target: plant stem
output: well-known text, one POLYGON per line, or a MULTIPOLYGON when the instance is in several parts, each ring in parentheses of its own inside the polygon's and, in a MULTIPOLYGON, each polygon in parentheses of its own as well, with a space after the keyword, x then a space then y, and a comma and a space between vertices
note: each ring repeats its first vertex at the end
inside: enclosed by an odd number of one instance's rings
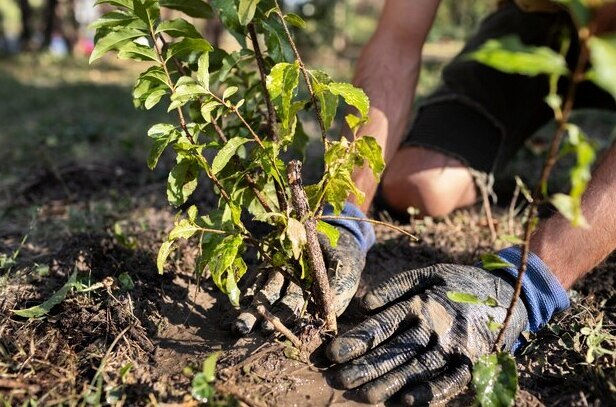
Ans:
POLYGON ((326 129, 323 121, 319 105, 309 77, 308 72, 296 46, 284 17, 282 10, 279 5, 277 0, 274 0, 276 13, 279 17, 284 30, 295 56, 302 74, 315 109, 318 123, 320 127, 322 139, 325 144, 326 141, 326 129))
POLYGON ((387 227, 398 232, 403 234, 410 238, 415 239, 413 240, 418 241, 418 238, 401 228, 392 224, 367 218, 354 217, 350 216, 328 215, 319 215, 316 219, 323 220, 337 220, 335 219, 344 220, 349 220, 361 222, 365 222, 378 225, 387 227))
POLYGON ((311 290, 320 315, 325 321, 325 328, 333 332, 337 332, 337 326, 336 315, 326 269, 321 249, 317 237, 316 219, 310 213, 307 197, 302 185, 301 174, 301 162, 293 160, 287 165, 287 172, 291 193, 293 207, 299 220, 302 220, 305 228, 307 241, 306 246, 306 252, 308 256, 308 262, 313 272, 314 282, 311 290))
POLYGON ((277 141, 278 138, 274 130, 275 128, 276 116, 269 92, 266 85, 266 75, 264 58, 258 42, 257 34, 253 22, 247 25, 249 34, 252 43, 262 84, 263 94, 267 108, 267 129, 272 140, 277 141))
POLYGON ((279 318, 270 313, 263 305, 257 305, 257 312, 266 320, 271 323, 275 330, 287 338, 297 349, 301 350, 302 344, 301 340, 294 334, 281 322, 279 318))
POLYGON ((588 36, 588 30, 583 28, 578 31, 580 43, 580 51, 575 69, 572 75, 565 99, 563 103, 562 114, 556 117, 558 126, 552 139, 548 153, 543 166, 540 179, 533 192, 533 199, 530 203, 528 218, 525 225, 520 264, 518 270, 518 274, 512 299, 493 348, 494 353, 501 349, 504 338, 505 331, 513 314, 513 311, 521 294, 523 277, 526 271, 527 267, 528 256, 530 251, 530 241, 536 220, 538 204, 543 199, 543 186, 546 185, 551 171, 556 162, 558 150, 565 132, 570 115, 573 109, 576 91, 579 83, 584 80, 584 73, 589 57, 589 51, 587 46, 588 36))

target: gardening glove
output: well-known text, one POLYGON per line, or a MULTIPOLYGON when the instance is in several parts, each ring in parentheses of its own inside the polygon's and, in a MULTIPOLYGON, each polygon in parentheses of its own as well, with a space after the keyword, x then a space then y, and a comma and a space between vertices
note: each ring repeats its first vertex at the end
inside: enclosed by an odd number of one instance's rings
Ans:
MULTIPOLYGON (((334 219, 327 222, 337 228, 340 234, 336 247, 332 247, 326 236, 322 235, 318 236, 323 253, 332 292, 335 309, 338 316, 344 312, 357 290, 365 263, 366 253, 375 241, 374 231, 370 223, 344 219, 334 219)), ((265 282, 259 281, 255 284, 254 295, 251 306, 239 315, 233 326, 234 331, 244 335, 250 333, 260 318, 255 308, 259 305, 265 305, 267 309, 273 307, 273 314, 280 318, 283 323, 288 324, 297 319, 304 304, 303 289, 293 282, 286 282, 283 273, 274 270, 267 278, 265 282)), ((362 211, 351 203, 346 204, 340 216, 366 218, 362 211)), ((274 327, 267 321, 263 321, 262 328, 266 331, 271 331, 274 327)), ((331 206, 327 205, 324 210, 325 216, 333 213, 331 206)))
MULTIPOLYGON (((481 356, 491 351, 500 328, 492 330, 488 327, 491 322, 502 323, 513 295, 517 266, 490 273, 479 267, 445 264, 440 264, 425 268, 406 271, 382 283, 367 293, 362 300, 362 307, 368 311, 380 310, 376 314, 334 340, 327 348, 328 358, 337 363, 346 363, 337 368, 332 377, 333 384, 346 389, 358 389, 358 397, 370 403, 382 402, 402 389, 401 399, 403 404, 410 405, 444 401, 464 388, 471 379, 471 365, 481 356), (452 291, 471 294, 481 299, 479 303, 454 302, 447 297, 452 291), (495 299, 497 306, 489 306, 495 299)), ((531 253, 522 286, 522 301, 518 302, 505 332, 504 349, 512 350, 524 330, 536 331, 556 313, 570 306, 566 292, 539 257, 531 253)), ((519 264, 521 256, 518 248, 510 248, 499 252, 499 257, 512 264, 519 264)))

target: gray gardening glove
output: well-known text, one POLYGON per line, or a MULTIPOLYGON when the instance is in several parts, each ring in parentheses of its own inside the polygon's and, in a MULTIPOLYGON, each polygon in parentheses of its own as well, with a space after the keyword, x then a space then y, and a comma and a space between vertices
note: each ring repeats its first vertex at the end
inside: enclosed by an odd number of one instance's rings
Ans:
MULTIPOLYGON (((357 290, 365 263, 367 252, 374 242, 374 233, 370 223, 345 220, 327 221, 336 227, 340 234, 336 247, 332 247, 328 239, 323 235, 318 235, 327 269, 337 316, 341 315, 347 307, 357 290)), ((260 318, 255 308, 259 305, 264 305, 285 324, 292 325, 297 319, 304 305, 303 290, 296 284, 290 281, 285 288, 285 278, 279 271, 274 271, 267 278, 266 283, 258 282, 253 289, 255 293, 250 307, 239 315, 233 326, 235 332, 245 335, 252 331, 260 318)), ((343 211, 342 216, 364 217, 363 213, 357 208, 351 204, 347 203, 343 211)), ((261 328, 267 331, 273 330, 273 326, 265 320, 261 328)), ((326 207, 326 214, 331 211, 326 207)))
MULTIPOLYGON (((455 265, 438 265, 404 272, 382 283, 364 296, 361 306, 368 311, 384 309, 333 341, 327 349, 328 356, 333 362, 344 363, 335 374, 334 381, 343 388, 352 389, 361 386, 359 394, 364 400, 374 403, 385 400, 402 389, 402 402, 407 405, 442 401, 454 395, 465 387, 471 378, 470 367, 482 354, 490 353, 498 333, 488 328, 489 321, 502 323, 514 291, 512 285, 517 275, 517 267, 522 259, 518 246, 499 251, 498 256, 511 266, 491 272, 478 267, 455 265), (497 301, 498 306, 452 302, 447 295, 448 291, 473 294, 483 300, 491 298, 497 301)), ((536 333, 554 314, 569 308, 569 297, 558 280, 540 258, 531 252, 527 261, 527 270, 522 281, 521 301, 518 301, 504 337, 504 349, 510 350, 519 344, 520 333, 525 329, 536 333)))

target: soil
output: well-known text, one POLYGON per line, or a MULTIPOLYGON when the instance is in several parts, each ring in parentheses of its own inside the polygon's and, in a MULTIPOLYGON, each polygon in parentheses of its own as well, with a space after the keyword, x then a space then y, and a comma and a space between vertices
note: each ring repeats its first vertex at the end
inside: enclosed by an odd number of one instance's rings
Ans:
MULTIPOLYGON (((197 250, 187 243, 177 250, 164 275, 157 274, 155 260, 158 246, 173 223, 174 213, 162 200, 165 181, 125 162, 102 166, 61 168, 55 175, 44 171, 38 173, 9 201, 3 203, 4 213, 0 236, 0 250, 9 256, 19 250, 11 267, 5 266, 0 277, 0 398, 6 405, 19 405, 31 399, 42 405, 66 404, 163 405, 198 405, 191 395, 191 381, 207 354, 220 351, 216 384, 218 405, 295 406, 356 405, 351 394, 330 388, 326 380, 328 366, 319 350, 303 363, 282 338, 257 332, 243 339, 234 335, 228 327, 237 313, 207 278, 197 284, 192 272, 197 250), (75 271, 82 286, 102 285, 88 292, 71 293, 44 318, 24 319, 11 312, 41 303, 59 289, 75 271), (93 222, 85 232, 69 226, 73 212, 83 213, 78 219, 93 222), (120 222, 110 209, 128 197, 137 197, 128 204, 120 222), (33 217, 28 209, 34 205, 38 210, 33 217), (121 233, 111 226, 120 223, 121 233), (128 274, 132 285, 125 282, 128 274)), ((613 353, 616 317, 615 284, 616 255, 611 257, 572 290, 573 306, 530 341, 529 350, 517 358, 522 390, 517 400, 520 405, 613 405, 616 401, 616 358, 607 354, 590 363, 585 359, 589 344, 580 333, 581 328, 603 326, 597 331, 612 337, 601 344, 613 353)), ((492 242, 486 218, 480 205, 439 219, 425 218, 401 227, 419 237, 416 242, 387 227, 376 227, 378 243, 369 253, 358 297, 374 284, 402 270, 440 262, 474 263, 481 253, 505 246, 505 242, 492 242)), ((507 209, 493 208, 497 234, 515 233, 520 228, 507 209)), ((355 300, 340 320, 342 331, 363 319, 355 300)), ((469 390, 448 404, 471 405, 473 396, 469 390)), ((302 326, 304 337, 313 335, 316 328, 309 323, 302 326)), ((203 192, 195 199, 206 206, 212 197, 203 192)))

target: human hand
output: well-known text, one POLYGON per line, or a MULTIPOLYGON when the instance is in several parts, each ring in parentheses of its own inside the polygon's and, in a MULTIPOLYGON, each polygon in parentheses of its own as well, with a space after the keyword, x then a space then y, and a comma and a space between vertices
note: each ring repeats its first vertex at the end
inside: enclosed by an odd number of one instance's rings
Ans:
MULTIPOLYGON (((357 290, 365 263, 367 251, 374 241, 374 233, 369 223, 361 224, 356 221, 327 221, 336 227, 339 233, 338 243, 334 248, 323 234, 318 236, 327 269, 335 309, 338 316, 342 314, 349 304, 357 290)), ((292 324, 297 320, 305 302, 301 287, 293 281, 286 283, 283 274, 275 270, 268 277, 265 283, 258 282, 253 289, 255 293, 251 304, 248 309, 240 314, 232 326, 235 331, 243 335, 250 333, 260 319, 256 306, 265 305, 267 309, 273 306, 272 312, 285 324, 292 324)), ((347 204, 342 215, 354 217, 364 217, 363 213, 351 204, 347 204)), ((265 331, 270 331, 274 328, 268 321, 264 321, 262 327, 265 331)))
MULTIPOLYGON (((454 265, 437 265, 426 268, 406 271, 384 282, 366 294, 361 305, 367 311, 382 310, 334 340, 327 349, 329 359, 338 363, 346 363, 336 370, 333 376, 334 384, 346 389, 358 389, 358 397, 370 403, 382 402, 403 389, 401 401, 406 405, 422 404, 446 400, 464 388, 471 379, 470 366, 482 355, 490 352, 499 330, 489 330, 488 322, 502 323, 513 293, 511 270, 507 269, 494 274, 478 267, 454 265), (477 295, 482 301, 492 297, 498 305, 493 307, 487 305, 453 302, 447 297, 447 292, 461 292, 477 295)), ((549 319, 554 311, 562 310, 569 305, 566 294, 544 264, 533 255, 523 286, 523 300, 517 303, 511 320, 505 332, 504 347, 510 351, 523 329, 535 330, 549 319), (536 259, 545 268, 535 267, 536 259)))

